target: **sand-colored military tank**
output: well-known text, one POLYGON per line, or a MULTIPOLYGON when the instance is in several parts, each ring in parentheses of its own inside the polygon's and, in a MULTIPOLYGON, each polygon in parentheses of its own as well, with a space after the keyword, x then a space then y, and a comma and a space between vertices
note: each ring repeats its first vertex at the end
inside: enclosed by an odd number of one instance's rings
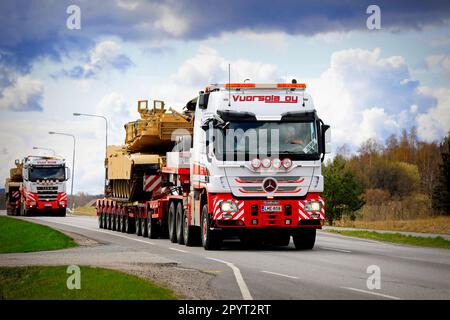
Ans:
POLYGON ((193 111, 188 109, 182 112, 178 112, 170 108, 166 111, 164 102, 155 100, 151 109, 148 106, 148 100, 142 100, 137 103, 141 119, 124 124, 126 133, 125 144, 121 146, 108 146, 106 163, 108 184, 106 192, 108 197, 128 201, 139 201, 150 197, 149 190, 144 190, 144 176, 157 176, 160 170, 165 164, 166 152, 172 150, 179 136, 192 135, 193 125, 193 111))

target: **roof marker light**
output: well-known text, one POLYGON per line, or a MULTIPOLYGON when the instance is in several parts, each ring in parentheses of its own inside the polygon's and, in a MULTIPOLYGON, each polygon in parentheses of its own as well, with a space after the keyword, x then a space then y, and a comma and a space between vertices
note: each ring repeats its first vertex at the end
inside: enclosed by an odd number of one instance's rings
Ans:
POLYGON ((282 165, 282 163, 280 159, 276 158, 272 160, 272 164, 274 168, 279 169, 282 165))

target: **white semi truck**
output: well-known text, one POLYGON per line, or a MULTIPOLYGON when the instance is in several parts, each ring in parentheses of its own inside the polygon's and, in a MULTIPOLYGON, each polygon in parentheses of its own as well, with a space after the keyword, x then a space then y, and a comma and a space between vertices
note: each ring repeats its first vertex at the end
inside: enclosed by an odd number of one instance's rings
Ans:
POLYGON ((65 159, 55 156, 30 156, 24 158, 22 161, 16 160, 16 167, 11 170, 10 176, 6 181, 5 185, 7 213, 11 215, 16 215, 45 214, 57 216, 66 216, 67 203, 66 182, 69 178, 70 172, 65 163, 65 159))
POLYGON ((142 188, 152 189, 143 201, 122 201, 116 198, 98 199, 97 206, 100 227, 126 232, 132 232, 152 238, 168 235, 171 241, 189 245, 201 243, 206 250, 220 248, 224 239, 238 236, 243 242, 252 243, 268 242, 278 245, 288 245, 292 236, 296 249, 311 249, 315 244, 316 230, 321 228, 325 220, 325 203, 321 195, 324 186, 321 165, 326 153, 330 153, 330 129, 318 116, 310 95, 305 92, 306 84, 294 83, 264 84, 246 83, 210 84, 187 108, 192 111, 193 137, 176 135, 177 144, 174 149, 153 162, 160 165, 145 173, 142 188))

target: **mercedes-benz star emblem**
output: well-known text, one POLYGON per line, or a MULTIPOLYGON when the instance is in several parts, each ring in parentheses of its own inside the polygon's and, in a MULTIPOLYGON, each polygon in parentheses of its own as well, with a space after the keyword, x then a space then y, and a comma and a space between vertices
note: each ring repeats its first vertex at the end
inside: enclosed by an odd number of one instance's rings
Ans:
POLYGON ((268 178, 263 181, 263 188, 266 192, 271 193, 275 192, 277 188, 277 181, 273 178, 268 178))

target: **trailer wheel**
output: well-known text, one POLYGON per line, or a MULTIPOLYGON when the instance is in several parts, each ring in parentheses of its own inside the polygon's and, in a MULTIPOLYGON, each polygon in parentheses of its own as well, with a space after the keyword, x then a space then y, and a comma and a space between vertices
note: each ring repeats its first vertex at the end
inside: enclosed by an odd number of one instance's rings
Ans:
POLYGON ((107 224, 107 228, 108 230, 112 230, 111 215, 110 213, 107 213, 107 218, 106 220, 107 224))
POLYGON ((175 203, 173 202, 171 202, 169 207, 168 216, 168 224, 169 238, 172 243, 176 243, 177 242, 176 233, 176 225, 175 227, 176 214, 175 203))
POLYGON ((122 209, 120 217, 120 222, 121 230, 120 230, 123 234, 125 231, 125 213, 123 209, 122 209))
POLYGON ((293 234, 293 241, 296 249, 299 250, 310 250, 314 247, 316 235, 316 229, 310 228, 306 229, 302 229, 297 231, 293 234))
POLYGON ((176 223, 175 221, 176 227, 176 232, 177 242, 182 245, 185 243, 184 237, 184 233, 183 229, 184 225, 183 218, 183 207, 181 202, 179 202, 176 209, 176 223))
POLYGON ((115 223, 116 227, 116 231, 120 232, 121 231, 121 227, 120 220, 121 220, 120 209, 118 209, 117 208, 115 217, 116 219, 115 223))
POLYGON ((202 244, 205 250, 217 250, 221 248, 222 243, 222 239, 220 236, 220 234, 210 229, 211 227, 210 223, 211 223, 209 216, 207 203, 205 204, 202 209, 201 230, 201 234, 202 244))
POLYGON ((140 221, 142 219, 136 216, 135 217, 135 233, 137 236, 141 236, 142 234, 141 225, 140 221))
POLYGON ((133 218, 131 218, 127 215, 126 215, 124 220, 125 232, 126 233, 131 234, 129 233, 133 233, 132 226, 133 221, 131 221, 129 220, 133 218))
POLYGON ((149 216, 147 220, 147 226, 148 234, 148 238, 153 239, 155 239, 159 237, 159 227, 156 222, 156 219, 153 219, 151 216, 151 212, 149 212, 149 216))
POLYGON ((189 225, 188 222, 188 214, 187 210, 183 210, 183 234, 184 242, 186 246, 194 246, 198 244, 200 239, 198 232, 199 231, 197 227, 189 225))
POLYGON ((148 227, 147 229, 148 224, 147 220, 149 219, 145 218, 142 218, 140 219, 141 223, 141 233, 143 237, 148 237, 148 227))
MULTIPOLYGON (((98 224, 99 228, 103 228, 103 213, 100 213, 98 216, 98 224)), ((98 212, 98 209, 97 210, 98 212)))

